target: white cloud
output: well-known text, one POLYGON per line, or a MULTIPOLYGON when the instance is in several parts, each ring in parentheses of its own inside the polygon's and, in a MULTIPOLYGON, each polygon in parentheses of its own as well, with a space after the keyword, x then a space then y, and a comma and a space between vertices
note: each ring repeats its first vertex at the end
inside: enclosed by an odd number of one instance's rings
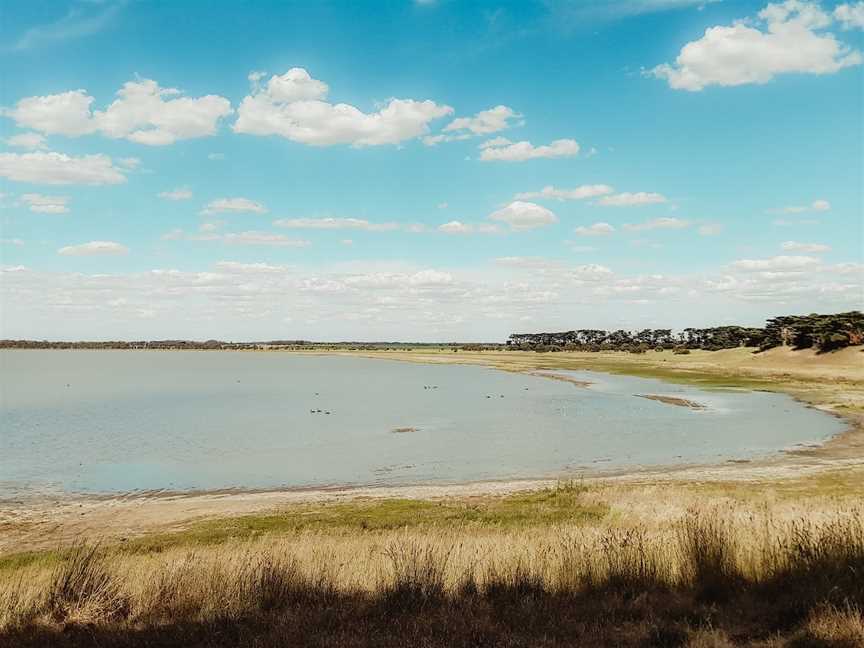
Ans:
POLYGON ((473 232, 473 227, 470 225, 457 220, 453 220, 443 224, 438 227, 438 230, 445 233, 454 234, 467 234, 473 232))
POLYGON ((446 142, 470 139, 473 136, 469 133, 460 133, 458 134, 450 135, 446 134, 428 135, 421 138, 421 141, 428 146, 435 146, 441 143, 446 142))
POLYGON ((585 264, 573 268, 570 272, 571 278, 581 281, 599 281, 607 279, 613 275, 612 269, 599 264, 585 264))
POLYGON ((667 202, 667 198, 660 193, 643 192, 629 193, 625 192, 600 198, 596 203, 602 206, 625 207, 638 206, 650 204, 657 204, 667 202))
POLYGON ((97 132, 114 139, 121 138, 147 145, 167 145, 179 140, 203 137, 215 134, 219 120, 232 112, 229 100, 216 95, 209 95, 198 98, 183 97, 178 89, 162 88, 154 80, 127 81, 117 93, 118 98, 103 111, 91 111, 94 98, 81 89, 52 95, 30 97, 19 100, 15 107, 4 111, 5 115, 13 119, 19 127, 24 127, 47 134, 61 134, 73 137, 97 132))
POLYGON ((397 229, 399 227, 398 223, 391 222, 381 223, 373 223, 367 220, 351 218, 336 218, 329 217, 325 218, 314 218, 280 219, 273 222, 274 226, 293 229, 313 229, 334 230, 349 229, 373 231, 388 231, 397 229))
POLYGON ((47 148, 44 136, 38 133, 32 132, 26 132, 11 136, 4 141, 9 145, 16 148, 20 148, 30 150, 38 150, 47 148))
POLYGON ((831 205, 829 201, 822 199, 818 199, 807 205, 798 205, 788 206, 781 208, 767 210, 767 213, 776 214, 786 214, 812 212, 830 211, 831 205))
POLYGON ((163 199, 174 201, 181 201, 191 199, 193 195, 192 191, 187 187, 181 187, 170 191, 166 191, 158 193, 157 196, 163 199))
POLYGON ((859 2, 848 4, 841 4, 834 9, 833 15, 842 25, 843 29, 864 29, 864 2, 859 2))
POLYGON ((228 212, 233 213, 255 213, 262 214, 268 211, 264 205, 258 202, 246 198, 238 197, 233 198, 222 198, 214 200, 207 204, 204 209, 200 212, 203 215, 228 212))
POLYGON ((18 238, 0 238, 0 244, 5 245, 12 245, 17 247, 21 247, 25 244, 23 240, 18 238))
POLYGON ((452 120, 439 134, 426 136, 422 138, 423 143, 431 147, 443 142, 463 140, 482 135, 486 135, 516 126, 525 123, 521 121, 514 123, 510 121, 519 119, 523 116, 505 105, 499 105, 493 108, 479 112, 474 117, 463 117, 452 120))
POLYGON ((739 21, 730 26, 716 26, 708 28, 701 39, 687 43, 681 50, 674 64, 661 64, 648 73, 667 82, 671 88, 698 91, 710 85, 730 86, 767 83, 779 74, 790 73, 829 74, 846 67, 862 64, 862 54, 839 41, 832 33, 824 31, 832 24, 831 16, 824 12, 818 3, 801 0, 787 0, 780 3, 768 4, 758 15, 758 20, 739 21), (765 31, 754 25, 758 22, 764 23, 765 31))
POLYGON ((488 148, 495 147, 499 147, 506 146, 512 144, 512 141, 507 138, 502 136, 500 136, 481 142, 477 147, 482 150, 488 148))
POLYGON ((584 185, 571 189, 560 189, 551 185, 545 186, 542 190, 533 192, 527 192, 516 194, 515 199, 520 200, 528 200, 542 198, 553 199, 561 201, 568 200, 580 200, 610 194, 615 190, 610 186, 602 184, 596 185, 584 185))
POLYGON ((479 112, 475 116, 466 118, 456 118, 443 128, 443 132, 450 132, 466 130, 476 135, 482 135, 500 131, 514 126, 510 121, 521 118, 520 114, 516 113, 513 109, 503 105, 499 105, 493 108, 479 112))
POLYGON ((613 226, 605 222, 598 222, 588 226, 579 226, 574 229, 575 233, 580 236, 599 236, 608 235, 614 233, 615 229, 613 226))
POLYGON ((124 255, 128 254, 129 250, 126 246, 112 241, 92 241, 87 243, 63 247, 58 250, 58 254, 65 256, 100 256, 105 255, 112 256, 124 255))
POLYGON ((14 181, 54 185, 77 184, 94 185, 126 183, 126 178, 121 169, 114 167, 110 157, 101 154, 72 157, 57 152, 34 152, 25 154, 0 153, 0 176, 14 181))
POLYGON ((786 272, 804 270, 819 265, 819 259, 807 256, 784 256, 780 255, 766 259, 744 259, 736 261, 731 264, 735 269, 746 271, 763 271, 786 272))
POLYGON ((212 242, 219 242, 230 245, 251 246, 284 247, 299 248, 311 245, 311 241, 300 239, 295 239, 279 234, 257 231, 245 231, 237 233, 221 233, 217 231, 221 224, 215 223, 204 223, 199 228, 199 234, 188 234, 181 229, 174 229, 162 235, 162 240, 182 240, 212 242))
POLYGON ((95 128, 90 106, 95 99, 80 89, 52 95, 28 97, 18 101, 15 108, 2 110, 2 114, 14 120, 19 127, 27 128, 47 134, 61 134, 71 136, 85 135, 94 132, 95 128))
POLYGON ((51 214, 64 214, 70 212, 67 204, 69 200, 69 196, 51 196, 34 193, 21 194, 21 199, 28 207, 31 212, 51 214))
POLYGON ((226 159, 226 158, 225 154, 221 153, 211 153, 206 157, 210 160, 215 161, 220 161, 226 159))
POLYGON ((642 223, 634 224, 624 224, 623 229, 627 231, 631 231, 635 232, 662 229, 683 229, 688 227, 692 224, 686 220, 669 217, 659 217, 661 218, 652 219, 642 223))
POLYGON ((517 231, 538 228, 558 222, 557 218, 553 212, 535 203, 520 201, 513 201, 505 207, 496 211, 489 215, 490 220, 498 221, 508 224, 512 230, 517 231))
POLYGON ((253 78, 253 92, 245 97, 238 110, 238 118, 233 127, 235 132, 257 135, 278 135, 294 141, 310 145, 323 146, 342 144, 365 146, 394 144, 429 133, 428 123, 436 119, 453 113, 452 108, 429 100, 391 99, 375 113, 365 113, 350 104, 332 104, 325 101, 329 88, 326 84, 311 77, 304 68, 292 68, 285 75, 273 75, 264 87, 260 85, 260 76, 253 78))
POLYGON ((221 235, 216 235, 218 239, 228 244, 243 245, 252 245, 282 247, 306 247, 311 244, 308 240, 292 239, 283 235, 264 232, 252 231, 246 231, 238 233, 229 233, 221 235))
POLYGON ((553 158, 574 156, 578 154, 580 147, 576 141, 571 139, 562 139, 556 140, 547 145, 535 146, 526 140, 514 143, 502 137, 483 142, 480 146, 482 150, 480 158, 483 161, 502 161, 517 162, 540 158, 553 158))
POLYGON ((352 239, 343 239, 339 242, 343 245, 348 246, 352 246, 354 242, 352 239))
POLYGON ((781 244, 781 248, 785 251, 791 252, 812 253, 820 253, 829 251, 832 249, 829 245, 813 243, 804 243, 792 241, 787 241, 781 244))
POLYGON ((497 225, 485 223, 466 223, 457 220, 453 220, 438 226, 438 231, 448 234, 497 234, 501 232, 500 228, 497 225))

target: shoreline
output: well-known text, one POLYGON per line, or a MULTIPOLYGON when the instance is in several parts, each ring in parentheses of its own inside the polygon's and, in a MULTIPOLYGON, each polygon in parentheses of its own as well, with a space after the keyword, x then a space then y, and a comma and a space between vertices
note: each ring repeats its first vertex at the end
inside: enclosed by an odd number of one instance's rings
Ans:
MULTIPOLYGON (((88 536, 112 540, 183 529, 199 520, 268 512, 296 505, 391 499, 432 500, 498 497, 547 488, 563 480, 574 479, 593 485, 746 484, 815 476, 835 470, 860 469, 864 464, 864 413, 837 407, 834 402, 785 382, 776 382, 765 390, 785 393, 797 401, 843 420, 847 428, 814 447, 787 448, 755 459, 731 459, 720 462, 675 464, 656 466, 583 469, 550 476, 457 482, 386 485, 350 485, 340 484, 270 489, 235 488, 197 491, 151 491, 116 494, 26 494, 0 501, 0 554, 54 547, 88 536)), ((429 358, 429 353, 403 352, 284 352, 314 355, 346 355, 425 363, 480 364, 489 368, 516 372, 574 383, 577 388, 588 388, 590 383, 548 373, 560 369, 586 369, 582 366, 547 366, 549 358, 528 358, 523 367, 501 366, 502 357, 478 358, 482 353, 453 358, 451 353, 429 358)), ((629 373, 626 366, 614 372, 597 365, 597 372, 639 375, 644 368, 632 363, 629 373)), ((571 358, 583 362, 593 358, 571 358)), ((556 358, 558 365, 568 358, 556 358)))

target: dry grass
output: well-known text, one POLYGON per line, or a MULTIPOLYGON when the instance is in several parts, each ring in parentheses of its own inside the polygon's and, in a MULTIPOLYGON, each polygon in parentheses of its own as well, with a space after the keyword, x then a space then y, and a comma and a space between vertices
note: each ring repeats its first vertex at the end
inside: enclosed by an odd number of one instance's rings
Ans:
POLYGON ((0 570, 0 646, 232 646, 236 645, 393 646, 550 646, 581 645, 726 647, 739 644, 769 647, 861 646, 864 621, 864 510, 840 504, 816 517, 779 518, 771 508, 711 502, 655 524, 614 520, 592 525, 565 523, 528 528, 503 526, 483 531, 470 527, 380 529, 356 534, 337 534, 315 529, 208 545, 170 546, 158 552, 123 552, 107 546, 76 546, 62 552, 54 566, 38 561, 0 570))

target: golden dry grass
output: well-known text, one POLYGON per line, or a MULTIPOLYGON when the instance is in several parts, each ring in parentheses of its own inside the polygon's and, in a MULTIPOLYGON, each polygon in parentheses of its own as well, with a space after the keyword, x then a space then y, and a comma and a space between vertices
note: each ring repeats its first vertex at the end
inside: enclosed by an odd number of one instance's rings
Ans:
MULTIPOLYGON (((316 528, 207 542, 168 543, 160 551, 79 545, 58 553, 53 560, 6 566, 0 573, 0 645, 86 645, 95 638, 102 645, 232 645, 240 637, 263 646, 292 645, 668 645, 721 646, 764 641, 766 646, 855 646, 860 637, 864 579, 864 507, 853 499, 820 497, 754 506, 745 499, 699 495, 698 488, 686 497, 688 507, 644 510, 637 503, 658 495, 649 489, 632 502, 639 515, 621 510, 598 521, 480 526, 468 523, 363 530, 316 528), (309 627, 326 621, 327 629, 320 635, 309 627), (284 627, 286 617, 306 626, 284 627), (348 642, 351 627, 363 629, 348 642)), ((598 494, 566 485, 569 507, 597 501, 598 494)))

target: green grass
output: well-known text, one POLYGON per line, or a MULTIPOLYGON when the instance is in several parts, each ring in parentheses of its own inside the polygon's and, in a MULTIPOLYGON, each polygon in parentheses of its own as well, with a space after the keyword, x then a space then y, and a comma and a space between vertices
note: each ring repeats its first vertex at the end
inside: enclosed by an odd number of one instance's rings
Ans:
POLYGON ((119 550, 126 552, 143 552, 158 551, 177 546, 201 544, 209 545, 267 535, 287 535, 312 531, 347 534, 424 527, 488 527, 493 528, 544 526, 565 522, 590 524, 599 521, 609 513, 608 505, 582 501, 586 488, 572 482, 563 482, 554 488, 496 498, 479 498, 434 501, 406 499, 360 500, 348 503, 304 505, 278 512, 202 521, 181 532, 146 536, 123 544, 119 550))
MULTIPOLYGON (((499 497, 466 498, 436 501, 407 499, 357 500, 348 503, 298 505, 282 511, 234 517, 211 519, 193 523, 185 530, 168 533, 151 534, 103 547, 107 552, 125 554, 142 554, 160 552, 171 548, 200 545, 215 545, 231 541, 318 531, 336 535, 340 534, 373 533, 406 528, 499 528, 545 526, 566 522, 587 524, 596 523, 610 513, 609 505, 585 500, 585 494, 590 490, 578 482, 566 481, 548 489, 499 497)), ((0 571, 13 570, 40 562, 51 564, 61 561, 63 552, 50 551, 24 552, 0 556, 0 571)))
POLYGON ((61 554, 57 551, 28 551, 9 554, 0 557, 0 574, 4 571, 12 571, 26 567, 39 565, 48 567, 59 563, 61 559, 61 554))

